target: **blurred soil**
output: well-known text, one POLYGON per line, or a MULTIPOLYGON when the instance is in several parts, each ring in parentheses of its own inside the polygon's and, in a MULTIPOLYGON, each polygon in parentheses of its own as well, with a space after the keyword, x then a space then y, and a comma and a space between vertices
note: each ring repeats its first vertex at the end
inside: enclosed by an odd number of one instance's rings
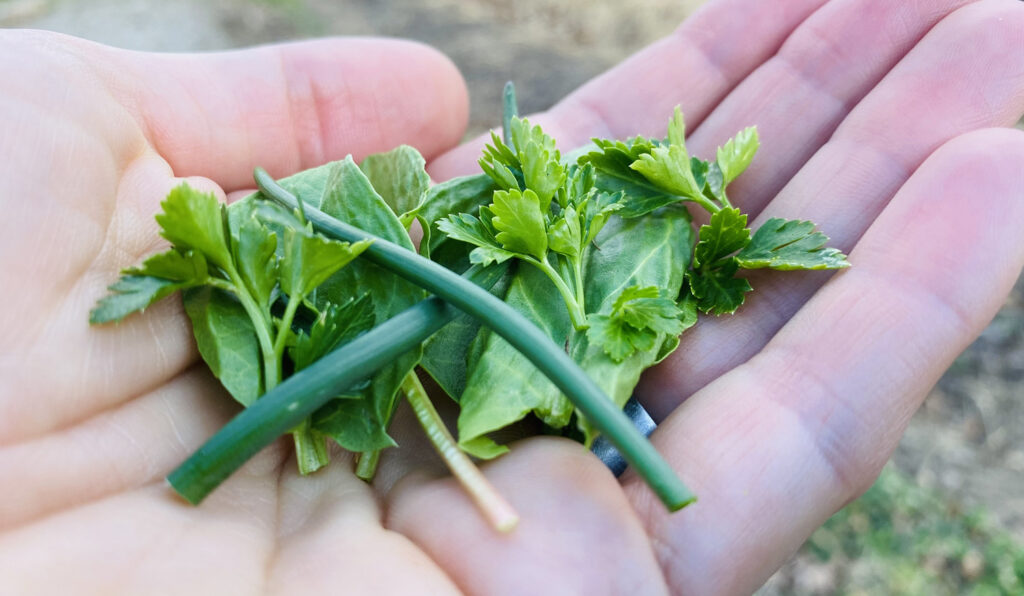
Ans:
MULTIPOLYGON (((383 35, 418 39, 438 47, 454 60, 468 81, 471 98, 471 135, 498 123, 501 85, 510 78, 516 81, 524 113, 547 108, 572 89, 652 41, 672 31, 702 0, 646 0, 643 9, 627 8, 618 0, 435 0, 427 3, 410 0, 232 0, 220 2, 141 0, 0 0, 0 26, 28 26, 60 31, 126 48, 181 51, 212 50, 320 35, 383 35)), ((1019 541, 1024 541, 1024 392, 1024 283, 1019 283, 1000 314, 940 382, 914 419, 893 461, 903 476, 966 507, 983 506, 1019 541)), ((803 553, 776 575, 763 593, 832 594, 836 571, 803 553)))

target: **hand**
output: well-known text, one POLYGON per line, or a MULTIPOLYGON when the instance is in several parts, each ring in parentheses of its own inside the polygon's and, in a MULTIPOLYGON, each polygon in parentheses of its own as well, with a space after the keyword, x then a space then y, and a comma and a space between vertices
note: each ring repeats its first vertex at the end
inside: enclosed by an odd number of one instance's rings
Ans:
MULTIPOLYGON (((329 42, 201 57, 154 56, 116 51, 50 35, 6 34, 0 38, 0 69, 19 85, 4 92, 1 131, 3 226, 0 275, 7 292, 0 371, 0 577, 17 591, 149 592, 382 592, 577 593, 750 592, 829 514, 869 485, 926 389, 993 314, 1024 263, 1024 246, 1015 238, 1022 212, 1024 138, 1012 132, 971 129, 1012 124, 1024 110, 1024 7, 1010 0, 978 3, 964 9, 889 2, 796 1, 776 6, 721 0, 685 24, 681 30, 578 92, 539 119, 568 148, 592 135, 659 134, 673 105, 681 104, 691 125, 691 149, 702 155, 744 125, 758 124, 765 147, 732 193, 747 212, 815 219, 850 254, 855 267, 825 283, 820 275, 761 281, 743 315, 702 324, 642 388, 649 408, 665 420, 654 439, 702 500, 671 518, 634 477, 625 479, 625 493, 596 459, 563 440, 530 439, 487 470, 524 519, 513 536, 494 536, 452 481, 409 481, 375 494, 339 465, 301 480, 283 448, 265 451, 198 508, 187 507, 163 486, 162 477, 233 413, 230 401, 198 364, 180 306, 168 302, 113 328, 88 329, 86 312, 118 270, 157 248, 153 214, 177 175, 228 194, 247 188, 252 165, 265 165, 277 176, 352 152, 358 156, 408 141, 430 157, 458 139, 466 110, 461 84, 447 64, 416 46, 378 42, 329 42)), ((440 179, 471 167, 477 149, 470 146, 435 160, 432 173, 440 179)))

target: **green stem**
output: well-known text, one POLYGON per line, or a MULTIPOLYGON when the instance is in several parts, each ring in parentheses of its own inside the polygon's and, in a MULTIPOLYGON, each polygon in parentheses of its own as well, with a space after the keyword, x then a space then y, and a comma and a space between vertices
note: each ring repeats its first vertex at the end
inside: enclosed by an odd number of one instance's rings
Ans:
POLYGON ((572 324, 577 329, 584 329, 587 327, 586 318, 582 304, 577 301, 577 296, 558 272, 545 261, 532 258, 523 258, 524 261, 533 265, 545 273, 549 279, 553 282, 564 301, 568 310, 572 324))
POLYGON ((577 300, 584 317, 586 317, 585 302, 585 293, 583 281, 582 265, 581 264, 582 259, 574 259, 573 263, 575 287, 577 296, 577 300))
POLYGON ((684 200, 691 200, 701 206, 711 214, 716 213, 722 209, 712 201, 704 197, 692 196, 683 197, 684 200))
POLYGON ((300 474, 305 475, 315 472, 329 463, 329 457, 324 436, 314 430, 310 426, 308 417, 298 427, 290 432, 293 436, 298 467, 300 474))
POLYGON ((518 109, 514 85, 512 81, 508 81, 505 85, 503 91, 503 140, 506 145, 512 147, 511 132, 511 119, 518 117, 518 109))
MULTIPOLYGON (((189 502, 197 504, 249 459, 280 436, 298 426, 318 409, 341 392, 369 377, 379 369, 421 343, 454 318, 459 312, 440 299, 432 297, 418 303, 291 376, 238 414, 166 478, 171 486, 189 502)), ((466 272, 467 279, 489 289, 507 272, 507 264, 486 267, 475 266, 466 272)))
POLYGON ((358 459, 355 472, 356 476, 366 481, 371 481, 375 476, 381 454, 381 450, 375 450, 361 453, 358 459))
MULTIPOLYGON (((239 301, 250 318, 253 324, 260 348, 264 367, 264 377, 265 393, 273 390, 280 382, 280 366, 270 334, 271 323, 246 289, 240 275, 233 265, 229 264, 225 269, 229 278, 233 293, 238 297, 239 301)), ((212 284, 218 287, 223 287, 217 284, 212 284)))
POLYGON ((402 391, 430 441, 452 473, 494 528, 500 532, 509 532, 518 524, 518 514, 460 448, 431 402, 414 370, 406 375, 401 386, 402 391))
MULTIPOLYGON (((361 255, 372 262, 435 294, 489 327, 525 356, 566 395, 581 412, 619 451, 623 457, 644 480, 670 510, 677 510, 694 501, 694 496, 648 440, 635 429, 630 420, 566 353, 520 313, 482 288, 460 277, 450 270, 400 246, 339 221, 307 205, 306 215, 315 228, 327 236, 351 242, 370 239, 374 243, 361 255)), ((275 182, 263 169, 256 168, 255 180, 264 195, 293 209, 298 203, 293 195, 275 182)))
POLYGON ((279 363, 282 361, 285 347, 292 324, 299 305, 301 304, 303 297, 296 294, 290 297, 283 315, 273 349, 276 358, 279 363))

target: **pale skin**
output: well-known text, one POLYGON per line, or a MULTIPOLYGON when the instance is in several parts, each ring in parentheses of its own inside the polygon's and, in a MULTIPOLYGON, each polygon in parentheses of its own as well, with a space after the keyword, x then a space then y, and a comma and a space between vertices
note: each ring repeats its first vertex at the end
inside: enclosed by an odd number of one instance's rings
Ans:
POLYGON ((619 483, 594 457, 566 440, 530 439, 484 470, 523 518, 512 535, 495 535, 452 480, 435 476, 436 460, 402 419, 396 432, 406 449, 387 454, 376 487, 355 479, 343 454, 324 472, 300 479, 286 441, 261 453, 198 508, 187 505, 163 485, 163 477, 238 410, 198 360, 179 300, 169 300, 114 327, 89 328, 87 311, 120 270, 161 247, 152 217, 165 193, 182 179, 229 199, 247 190, 256 164, 279 176, 353 153, 357 158, 407 142, 423 151, 437 180, 472 171, 480 143, 452 149, 463 133, 467 102, 462 80, 448 60, 420 45, 384 40, 329 40, 210 55, 164 56, 125 52, 47 33, 0 32, 0 282, 5 298, 0 314, 0 591, 7 593, 430 593, 744 594, 753 591, 832 513, 870 486, 929 387, 995 314, 1024 265, 1024 132, 1008 129, 1024 114, 1024 4, 1011 0, 905 2, 899 0, 806 0, 777 3, 718 0, 679 29, 536 117, 566 150, 597 136, 660 135, 675 104, 687 114, 691 152, 704 156, 745 125, 757 124, 763 144, 756 161, 731 189, 730 198, 759 221, 775 216, 816 220, 854 264, 841 274, 754 275, 755 293, 738 316, 705 320, 686 334, 679 352, 645 378, 637 392, 661 424, 652 440, 701 500, 670 516, 638 479, 627 474, 619 483))

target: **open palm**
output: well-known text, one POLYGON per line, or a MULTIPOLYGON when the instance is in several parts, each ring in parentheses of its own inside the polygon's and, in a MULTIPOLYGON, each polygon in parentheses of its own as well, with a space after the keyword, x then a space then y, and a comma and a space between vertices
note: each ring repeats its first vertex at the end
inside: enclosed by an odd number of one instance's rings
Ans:
POLYGON ((1024 113, 1024 4, 1014 1, 796 0, 780 3, 720 0, 691 18, 679 30, 576 92, 537 120, 568 149, 592 136, 657 135, 677 103, 688 116, 691 151, 705 156, 742 126, 758 124, 764 148, 730 195, 751 216, 814 219, 850 256, 855 267, 831 278, 814 273, 750 280, 757 290, 739 316, 707 320, 687 333, 678 352, 646 378, 637 393, 662 423, 652 439, 702 500, 671 517, 636 478, 627 475, 620 485, 597 460, 574 444, 553 439, 529 439, 486 471, 520 512, 522 524, 511 536, 494 535, 453 482, 416 473, 431 454, 412 448, 391 453, 377 487, 367 487, 342 464, 300 479, 283 443, 260 454, 198 508, 186 505, 163 485, 163 476, 235 412, 234 405, 198 361, 180 305, 170 300, 115 327, 88 328, 86 313, 120 269, 161 247, 152 216, 178 177, 225 195, 246 190, 254 164, 279 176, 351 153, 360 156, 408 142, 433 159, 432 174, 439 180, 472 170, 479 146, 470 144, 440 156, 462 133, 466 110, 463 85, 449 62, 419 45, 375 40, 324 41, 205 56, 159 56, 119 51, 59 36, 21 32, 0 34, 0 169, 0 285, 6 292, 0 319, 0 589, 15 593, 297 593, 314 588, 333 593, 742 593, 752 591, 830 514, 868 486, 894 447, 912 412, 939 375, 993 315, 1024 265, 1024 134, 990 128, 1011 125, 1024 113))

